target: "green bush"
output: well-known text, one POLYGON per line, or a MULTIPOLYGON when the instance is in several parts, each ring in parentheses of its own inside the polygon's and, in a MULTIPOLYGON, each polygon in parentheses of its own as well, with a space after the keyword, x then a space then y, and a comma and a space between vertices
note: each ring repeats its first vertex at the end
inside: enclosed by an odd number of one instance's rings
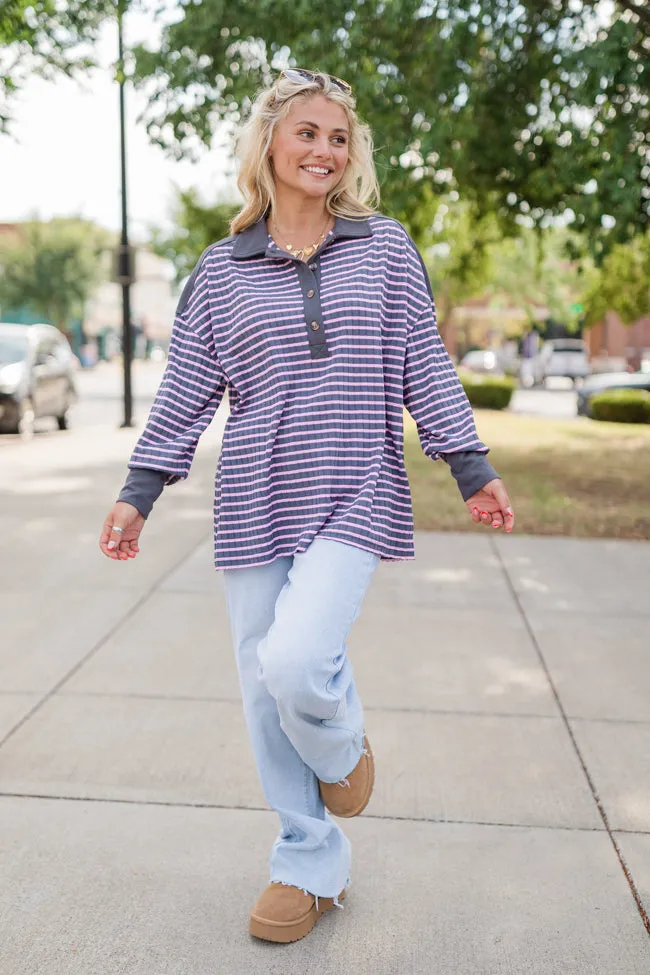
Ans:
POLYGON ((517 384, 511 379, 504 377, 482 377, 478 375, 461 374, 460 378, 471 405, 475 407, 501 410, 507 408, 517 384))
POLYGON ((589 404, 591 415, 596 419, 605 421, 629 423, 650 423, 650 393, 644 390, 628 389, 617 389, 603 392, 592 397, 589 404))

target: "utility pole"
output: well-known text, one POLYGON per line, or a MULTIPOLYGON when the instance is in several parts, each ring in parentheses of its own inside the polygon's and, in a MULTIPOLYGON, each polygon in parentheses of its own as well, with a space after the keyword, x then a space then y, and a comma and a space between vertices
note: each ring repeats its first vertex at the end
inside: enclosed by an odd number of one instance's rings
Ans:
POLYGON ((119 86, 120 124, 121 190, 122 217, 121 240, 118 252, 117 267, 117 280, 122 287, 123 326, 122 331, 123 373, 123 395, 124 415, 121 428, 133 427, 131 370, 132 364, 133 332, 131 318, 130 287, 133 280, 133 255, 128 236, 127 185, 126 160, 125 105, 125 84, 126 80, 123 44, 123 18, 128 0, 117 0, 118 48, 118 58, 117 75, 119 86))

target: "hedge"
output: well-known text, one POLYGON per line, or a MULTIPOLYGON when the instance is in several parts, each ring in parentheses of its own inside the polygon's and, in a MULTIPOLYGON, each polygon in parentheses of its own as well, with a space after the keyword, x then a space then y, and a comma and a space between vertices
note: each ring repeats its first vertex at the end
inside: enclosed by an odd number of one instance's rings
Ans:
POLYGON ((503 377, 486 377, 470 376, 463 374, 460 378, 471 405, 475 407, 501 410, 507 408, 517 384, 511 379, 503 377))
POLYGON ((589 407, 592 417, 598 420, 627 423, 650 423, 650 393, 644 390, 626 389, 620 389, 602 392, 590 398, 589 407))

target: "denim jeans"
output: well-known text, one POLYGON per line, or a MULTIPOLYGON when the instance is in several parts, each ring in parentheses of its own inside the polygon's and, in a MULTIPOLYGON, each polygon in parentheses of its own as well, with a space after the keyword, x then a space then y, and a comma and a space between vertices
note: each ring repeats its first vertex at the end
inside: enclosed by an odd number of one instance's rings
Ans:
POLYGON ((270 855, 270 880, 293 885, 320 897, 336 897, 350 881, 351 850, 349 840, 327 812, 320 797, 318 781, 339 782, 354 769, 363 751, 364 716, 347 653, 346 640, 380 557, 356 547, 330 539, 316 538, 304 553, 278 558, 267 565, 222 570, 243 701, 244 713, 261 782, 268 803, 279 815, 281 828, 270 855))

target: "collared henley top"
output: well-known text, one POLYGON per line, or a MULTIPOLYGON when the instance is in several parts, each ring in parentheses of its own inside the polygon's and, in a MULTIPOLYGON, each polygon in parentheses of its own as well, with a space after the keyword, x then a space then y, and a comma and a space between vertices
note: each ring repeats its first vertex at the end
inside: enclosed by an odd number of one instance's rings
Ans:
MULTIPOLYGON (((462 493, 467 496, 497 475, 485 457, 487 449, 478 438, 469 403, 438 332, 428 276, 416 246, 400 223, 379 214, 360 221, 337 218, 333 230, 308 264, 294 258, 274 244, 263 219, 243 232, 212 245, 202 255, 181 296, 173 327, 166 370, 145 427, 129 461, 132 483, 139 472, 153 478, 152 501, 163 487, 188 475, 198 439, 213 417, 228 387, 230 407, 217 468, 214 501, 215 566, 223 569, 266 564, 278 557, 304 552, 316 536, 341 541, 372 552, 389 561, 414 558, 412 505, 403 452, 403 405, 416 421, 422 449, 431 459, 463 457, 477 461, 462 493)), ((134 502, 128 479, 119 499, 134 502)))

